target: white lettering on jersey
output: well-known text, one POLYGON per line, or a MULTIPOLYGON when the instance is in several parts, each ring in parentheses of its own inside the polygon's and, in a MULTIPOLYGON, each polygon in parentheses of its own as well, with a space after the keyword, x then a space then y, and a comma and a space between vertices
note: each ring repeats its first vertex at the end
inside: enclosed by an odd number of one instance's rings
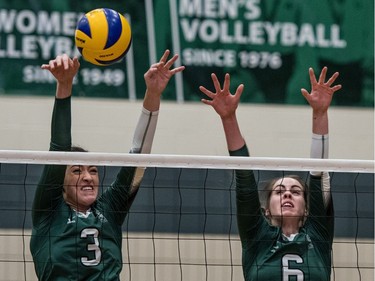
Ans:
POLYGON ((94 251, 95 256, 94 259, 90 259, 90 260, 86 257, 81 257, 81 262, 86 266, 95 266, 99 264, 101 260, 101 250, 99 246, 99 242, 98 238, 99 232, 97 229, 93 228, 86 228, 81 231, 81 238, 86 238, 89 236, 93 236, 94 240, 94 243, 88 243, 87 246, 87 250, 90 251, 94 251))
POLYGON ((303 259, 300 256, 292 254, 288 254, 284 256, 283 255, 282 261, 283 269, 282 267, 283 275, 283 281, 288 281, 290 280, 289 277, 293 277, 291 276, 298 278, 295 280, 300 281, 304 281, 304 276, 303 271, 302 271, 298 269, 293 269, 289 268, 289 262, 292 261, 301 264, 303 263, 303 259))

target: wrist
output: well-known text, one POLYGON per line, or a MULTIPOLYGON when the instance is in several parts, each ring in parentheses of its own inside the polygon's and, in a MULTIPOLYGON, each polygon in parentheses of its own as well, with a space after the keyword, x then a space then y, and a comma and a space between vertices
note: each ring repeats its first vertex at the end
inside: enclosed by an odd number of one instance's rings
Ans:
POLYGON ((68 83, 64 82, 62 83, 58 82, 56 90, 56 98, 61 99, 63 99, 71 96, 72 90, 72 83, 68 83))
POLYGON ((312 115, 314 119, 317 118, 322 118, 328 115, 328 111, 326 110, 313 110, 312 115))
POLYGON ((220 115, 220 117, 223 123, 237 123, 237 118, 235 113, 231 113, 233 114, 225 115, 220 115))
POLYGON ((312 132, 315 134, 321 135, 325 135, 328 134, 328 114, 324 113, 326 114, 313 114, 312 127, 312 132))
POLYGON ((153 93, 149 92, 147 89, 145 95, 143 102, 143 107, 147 110, 151 112, 158 111, 160 107, 160 103, 161 99, 160 95, 153 93))

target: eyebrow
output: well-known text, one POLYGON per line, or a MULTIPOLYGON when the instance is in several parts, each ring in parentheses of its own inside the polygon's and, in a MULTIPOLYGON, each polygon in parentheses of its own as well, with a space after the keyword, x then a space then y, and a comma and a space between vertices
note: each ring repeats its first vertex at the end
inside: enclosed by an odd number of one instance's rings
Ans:
MULTIPOLYGON (((81 165, 77 164, 78 165, 73 165, 69 166, 72 168, 76 167, 80 168, 84 166, 85 165, 81 165)), ((93 168, 97 168, 97 166, 95 165, 91 165, 86 167, 90 168, 88 169, 93 168)))
MULTIPOLYGON (((278 187, 284 188, 285 190, 286 186, 282 184, 280 184, 276 185, 273 189, 274 190, 278 187)), ((298 188, 299 189, 303 190, 302 186, 296 185, 292 185, 291 188, 292 189, 298 188)))

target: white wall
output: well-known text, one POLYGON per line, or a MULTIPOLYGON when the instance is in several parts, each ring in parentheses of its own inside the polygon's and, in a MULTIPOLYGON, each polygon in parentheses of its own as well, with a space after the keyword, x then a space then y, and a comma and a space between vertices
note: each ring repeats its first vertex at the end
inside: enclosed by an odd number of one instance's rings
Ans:
MULTIPOLYGON (((228 280, 243 280, 241 261, 241 247, 238 237, 204 235, 188 235, 160 234, 131 233, 129 238, 124 232, 123 247, 123 253, 130 253, 124 255, 124 265, 120 280, 138 281, 143 280, 161 280, 165 281, 186 280, 207 280, 211 281, 228 280)), ((361 240, 335 239, 333 245, 333 267, 331 277, 332 281, 355 281, 374 280, 374 253, 373 240, 361 240)), ((33 281, 37 280, 28 246, 30 235, 29 230, 22 233, 18 230, 0 230, 0 244, 2 248, 0 252, 0 281, 33 281)))
MULTIPOLYGON (((311 109, 307 106, 241 104, 238 110, 239 120, 244 134, 253 156, 262 157, 309 157, 309 152, 311 128, 311 109)), ((198 102, 179 104, 163 101, 160 114, 152 152, 159 154, 209 155, 227 155, 225 140, 220 120, 212 108, 198 102)), ((95 152, 128 152, 136 122, 141 108, 141 103, 120 100, 102 99, 73 98, 73 142, 95 152)), ((49 141, 51 113, 53 105, 53 97, 16 97, 0 96, 0 150, 48 150, 49 141)), ((357 108, 331 107, 330 112, 330 158, 341 159, 359 159, 370 160, 374 159, 374 108, 357 108)))

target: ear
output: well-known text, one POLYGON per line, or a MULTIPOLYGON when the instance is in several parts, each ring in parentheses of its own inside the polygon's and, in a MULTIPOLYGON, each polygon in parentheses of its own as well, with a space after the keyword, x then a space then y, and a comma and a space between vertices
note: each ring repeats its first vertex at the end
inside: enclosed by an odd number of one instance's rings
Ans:
POLYGON ((267 218, 270 217, 270 213, 269 209, 265 209, 265 212, 264 213, 267 218))

